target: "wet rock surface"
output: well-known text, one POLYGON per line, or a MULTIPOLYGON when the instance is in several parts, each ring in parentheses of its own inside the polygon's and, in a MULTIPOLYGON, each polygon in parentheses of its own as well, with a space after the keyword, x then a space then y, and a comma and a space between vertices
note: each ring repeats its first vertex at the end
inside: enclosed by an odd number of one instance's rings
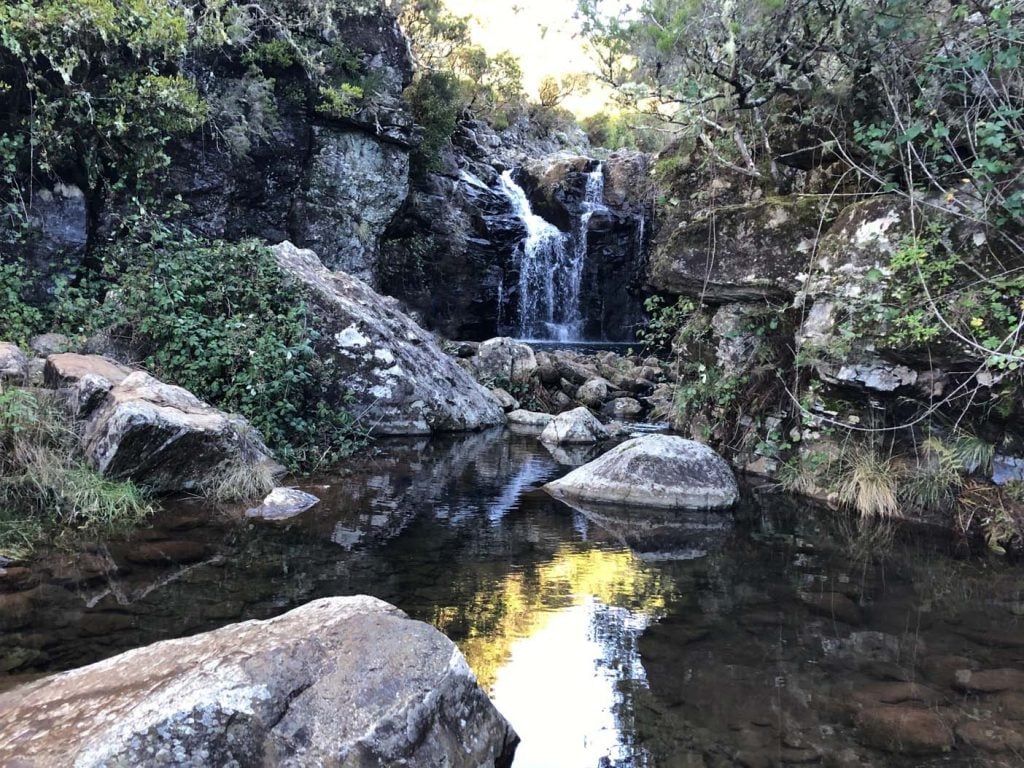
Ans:
POLYGON ((517 740, 514 731, 488 701, 461 654, 449 640, 428 625, 409 620, 401 611, 372 597, 348 597, 316 601, 269 621, 232 625, 213 632, 149 646, 76 671, 44 679, 0 696, 0 763, 42 767, 163 764, 205 766, 386 764, 417 766, 508 766, 517 740))
POLYGON ((542 443, 553 445, 574 444, 589 444, 598 442, 609 437, 609 432, 593 414, 586 408, 581 407, 557 415, 545 427, 539 438, 542 443))

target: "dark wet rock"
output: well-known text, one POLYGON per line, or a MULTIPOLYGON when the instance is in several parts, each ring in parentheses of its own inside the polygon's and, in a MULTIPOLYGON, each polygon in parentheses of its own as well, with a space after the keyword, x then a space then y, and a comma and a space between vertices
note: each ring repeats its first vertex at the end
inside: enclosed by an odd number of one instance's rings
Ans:
POLYGON ((1018 722, 1024 721, 1024 693, 1015 691, 1004 691, 986 700, 987 703, 994 707, 1001 717, 1007 720, 1018 722))
POLYGON ((1003 725, 982 721, 971 720, 960 724, 956 729, 956 735, 967 744, 982 751, 990 753, 1001 753, 1010 752, 1019 758, 1024 751, 1024 734, 1018 726, 1003 725))
POLYGON ((860 625, 863 621, 863 614, 859 606, 847 596, 838 592, 800 592, 799 597, 800 601, 810 609, 812 613, 849 624, 855 626, 860 625))
POLYGON ((0 592, 13 592, 27 590, 39 583, 41 576, 36 570, 21 566, 8 565, 0 567, 0 592))
POLYGON ((335 390, 327 394, 328 403, 354 411, 360 419, 359 424, 377 435, 428 434, 432 432, 472 430, 504 422, 502 409, 484 388, 475 382, 438 344, 437 340, 398 308, 396 301, 376 294, 368 285, 346 274, 327 270, 314 253, 285 242, 273 248, 282 271, 300 284, 320 336, 321 356, 333 362, 336 375, 335 390))
POLYGON ((16 345, 9 342, 0 342, 0 381, 8 380, 18 382, 24 381, 28 371, 28 356, 16 345))
POLYGON ((183 564, 197 562, 208 557, 213 553, 209 545, 199 542, 185 540, 132 543, 122 553, 123 558, 129 562, 140 565, 163 564, 170 562, 183 564))
POLYGON ((869 708, 884 704, 900 704, 912 702, 927 706, 934 706, 944 701, 944 696, 933 688, 912 682, 880 682, 858 687, 851 692, 850 699, 856 706, 869 708))
POLYGON ((28 590, 18 592, 0 593, 0 630, 7 631, 24 627, 30 623, 33 615, 33 591, 28 590))
POLYGON ((158 493, 200 489, 214 485, 229 469, 242 466, 274 465, 269 452, 256 431, 240 416, 227 414, 205 403, 186 390, 166 384, 143 372, 134 372, 113 387, 85 425, 82 438, 85 454, 90 463, 105 476, 117 479, 129 479, 158 493))
POLYGON ((179 640, 163 641, 72 672, 49 677, 0 695, 0 764, 44 768, 120 765, 188 765, 197 768, 231 765, 389 765, 505 768, 510 765, 517 737, 486 697, 458 649, 437 630, 372 597, 320 599, 270 621, 252 621, 179 640))
POLYGON ((855 720, 863 741, 870 746, 889 752, 913 755, 937 754, 950 750, 955 742, 953 730, 941 716, 933 710, 912 708, 907 706, 883 706, 862 710, 855 720))
POLYGON ((956 673, 954 686, 960 690, 976 693, 996 693, 1004 691, 1011 691, 1024 692, 1024 670, 1012 668, 1003 668, 999 669, 973 670, 968 669, 960 670, 956 673))
MULTIPOLYGON (((86 198, 81 188, 72 184, 57 184, 49 188, 36 189, 29 197, 25 231, 19 234, 12 249, 32 276, 30 293, 26 298, 41 304, 52 298, 61 279, 66 279, 74 274, 86 256, 89 221, 86 198)), ((3 227, 0 225, 0 243, 4 238, 3 227)))
POLYGON ((714 509, 731 507, 737 501, 739 494, 735 478, 726 461, 706 445, 674 436, 652 434, 629 440, 613 448, 597 460, 544 487, 555 496, 586 501, 665 508, 714 509))
POLYGON ((569 444, 586 444, 595 443, 608 438, 609 434, 599 420, 585 407, 580 407, 557 415, 547 424, 540 436, 541 443, 556 445, 569 444))
POLYGON ((278 487, 273 489, 264 499, 260 506, 246 510, 246 516, 274 520, 289 519, 311 508, 321 501, 318 497, 295 488, 278 487))

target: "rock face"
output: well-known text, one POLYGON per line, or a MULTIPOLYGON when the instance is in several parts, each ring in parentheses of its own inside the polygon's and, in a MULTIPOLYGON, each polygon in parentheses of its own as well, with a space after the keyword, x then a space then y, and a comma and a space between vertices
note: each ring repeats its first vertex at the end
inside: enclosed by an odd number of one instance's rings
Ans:
POLYGON ((609 433, 597 418, 585 407, 581 407, 559 414, 550 421, 544 429, 540 437, 541 442, 552 445, 571 444, 587 444, 594 443, 609 437, 609 433))
POLYGON ((379 239, 408 194, 409 155, 406 148, 379 141, 362 131, 339 131, 314 128, 314 139, 316 150, 311 164, 309 189, 302 205, 303 230, 296 233, 299 242, 318 253, 325 265, 333 270, 343 271, 370 284, 375 285, 379 239))
POLYGON ((660 508, 710 509, 727 508, 735 504, 739 495, 735 478, 726 461, 706 445, 674 436, 651 434, 629 440, 612 449, 594 461, 545 486, 545 490, 557 497, 632 506, 646 506, 660 508))
MULTIPOLYGON (((313 79, 300 66, 245 62, 243 48, 229 46, 216 55, 191 57, 185 75, 196 82, 210 110, 212 126, 167 146, 171 160, 161 191, 165 203, 179 197, 185 204, 174 217, 202 236, 232 240, 254 237, 275 243, 287 240, 317 248, 327 262, 371 279, 377 265, 378 239, 407 194, 409 153, 419 139, 401 93, 411 81, 413 69, 409 45, 388 3, 380 0, 323 4, 296 3, 288 23, 293 34, 316 40, 319 72, 313 79), (363 96, 354 101, 352 114, 332 115, 319 110, 321 84, 349 82, 356 78, 367 85, 363 96)), ((9 238, 16 258, 33 277, 34 299, 43 304, 59 277, 73 277, 82 271, 89 245, 113 237, 113 222, 126 202, 124 196, 75 187, 67 179, 33 194, 24 238, 10 238, 0 225, 0 251, 9 238)))
POLYGON ((713 301, 757 300, 765 297, 784 298, 792 296, 801 286, 798 275, 809 271, 815 241, 825 215, 817 200, 804 198, 795 200, 781 198, 742 203, 718 208, 713 215, 707 212, 680 213, 662 228, 652 251, 649 273, 649 282, 656 290, 684 295, 701 295, 713 301), (708 248, 711 242, 716 243, 713 251, 708 248))
POLYGON ((517 736, 483 693, 458 649, 437 630, 372 597, 348 597, 318 600, 275 619, 242 623, 184 639, 160 642, 81 669, 49 677, 0 696, 0 764, 43 768, 85 768, 116 765, 187 765, 196 768, 227 766, 338 766, 403 765, 412 767, 499 768, 510 765, 517 736))
POLYGON ((138 370, 110 388, 88 419, 83 432, 83 445, 87 459, 104 476, 119 479, 129 479, 158 494, 199 489, 216 483, 221 474, 233 467, 272 464, 272 460, 258 433, 240 416, 227 414, 203 402, 186 390, 162 382, 138 370))
POLYGON ((333 360, 338 376, 338 406, 346 393, 355 399, 346 405, 359 417, 359 424, 377 435, 428 434, 432 432, 473 430, 505 422, 501 406, 439 347, 434 337, 399 310, 396 301, 379 295, 361 281, 341 272, 333 272, 324 267, 315 253, 285 242, 273 248, 281 270, 301 286, 321 337, 321 356, 333 360))

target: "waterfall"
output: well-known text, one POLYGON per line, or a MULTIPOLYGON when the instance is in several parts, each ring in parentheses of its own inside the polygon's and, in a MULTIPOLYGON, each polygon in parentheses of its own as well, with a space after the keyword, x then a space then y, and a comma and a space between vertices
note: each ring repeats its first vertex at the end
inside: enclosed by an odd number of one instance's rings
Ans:
POLYGON ((587 254, 587 229, 594 213, 605 209, 603 202, 603 172, 600 166, 594 172, 587 174, 584 198, 580 204, 572 233, 565 233, 533 212, 525 191, 512 179, 511 170, 501 174, 500 189, 510 201, 515 212, 526 228, 527 237, 518 244, 515 256, 519 270, 517 336, 526 339, 547 339, 563 341, 579 341, 583 323, 580 302, 582 276, 587 254))

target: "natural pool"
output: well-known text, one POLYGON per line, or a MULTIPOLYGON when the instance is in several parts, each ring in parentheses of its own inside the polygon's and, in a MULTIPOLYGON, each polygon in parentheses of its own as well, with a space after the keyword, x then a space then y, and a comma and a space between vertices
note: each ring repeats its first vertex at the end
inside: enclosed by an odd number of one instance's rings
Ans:
POLYGON ((449 439, 383 442, 348 473, 309 484, 323 502, 302 516, 286 522, 249 521, 198 502, 177 503, 136 535, 72 557, 54 553, 28 572, 10 568, 0 581, 0 665, 9 686, 34 674, 79 666, 136 646, 252 618, 265 618, 322 596, 367 593, 395 603, 414 617, 432 622, 458 643, 498 707, 522 736, 515 768, 591 766, 766 766, 788 764, 931 766, 1024 765, 1024 572, 997 562, 955 562, 936 544, 899 544, 880 563, 854 559, 845 553, 866 543, 821 512, 781 495, 750 495, 734 514, 645 515, 621 510, 573 510, 538 489, 567 468, 531 437, 499 431, 449 439), (876 747, 893 740, 922 754, 900 755, 876 747))

